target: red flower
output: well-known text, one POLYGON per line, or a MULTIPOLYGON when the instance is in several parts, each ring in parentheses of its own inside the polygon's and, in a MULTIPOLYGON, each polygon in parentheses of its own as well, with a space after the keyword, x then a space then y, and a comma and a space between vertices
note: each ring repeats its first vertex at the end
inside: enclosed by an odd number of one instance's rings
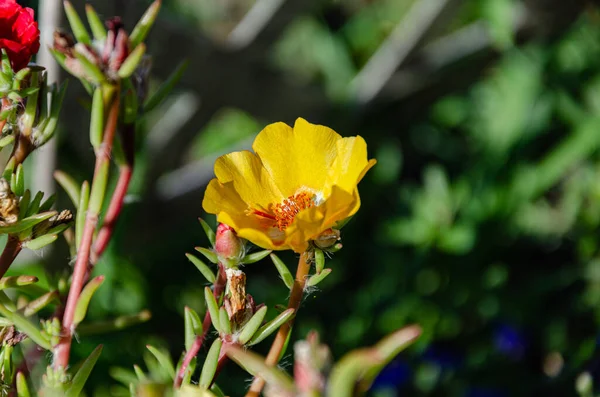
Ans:
POLYGON ((33 17, 33 10, 30 8, 25 8, 17 4, 15 0, 0 0, 0 48, 5 49, 7 53, 14 71, 17 71, 27 66, 32 56, 38 52, 40 44, 39 39, 40 34, 37 23, 33 17))

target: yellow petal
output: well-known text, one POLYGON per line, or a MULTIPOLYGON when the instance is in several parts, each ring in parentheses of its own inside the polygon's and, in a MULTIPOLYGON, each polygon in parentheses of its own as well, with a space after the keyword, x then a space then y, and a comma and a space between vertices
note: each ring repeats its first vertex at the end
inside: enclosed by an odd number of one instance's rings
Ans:
POLYGON ((329 172, 328 184, 336 185, 347 192, 353 192, 357 185, 365 174, 376 162, 374 159, 368 160, 366 143, 362 137, 358 136, 340 139, 337 143, 337 155, 329 172))
POLYGON ((280 201, 284 198, 267 171, 262 165, 260 160, 255 154, 248 151, 240 151, 227 154, 218 158, 215 164, 215 173, 218 180, 222 183, 233 182, 233 187, 239 195, 248 205, 253 207, 257 205, 266 208, 271 203, 280 201))
POLYGON ((296 121, 293 129, 283 123, 277 123, 269 125, 259 133, 254 142, 253 148, 285 198, 292 195, 301 187, 305 187, 320 191, 325 185, 329 170, 336 156, 337 148, 335 143, 342 138, 337 133, 328 127, 312 124, 299 117, 296 121))

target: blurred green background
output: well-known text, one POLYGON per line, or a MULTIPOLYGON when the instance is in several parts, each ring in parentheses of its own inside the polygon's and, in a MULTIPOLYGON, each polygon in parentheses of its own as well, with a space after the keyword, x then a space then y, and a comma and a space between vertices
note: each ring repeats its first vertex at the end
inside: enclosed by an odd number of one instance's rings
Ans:
MULTIPOLYGON (((165 0, 162 14, 147 43, 154 58, 152 87, 185 58, 191 63, 178 88, 159 110, 140 120, 134 181, 115 238, 97 270, 108 278, 93 303, 92 319, 99 320, 149 309, 154 317, 147 323, 110 335, 81 336, 75 352, 82 358, 101 342, 105 346, 89 390, 99 396, 116 392, 107 369, 141 363, 146 343, 167 347, 176 359, 183 350, 183 309, 185 304, 203 313, 203 278, 183 255, 197 245, 208 245, 196 218, 202 214, 203 188, 212 176, 212 165, 218 154, 249 147, 255 134, 268 123, 282 121, 292 124, 296 116, 330 126, 344 136, 363 135, 378 163, 361 184, 362 209, 342 233, 344 249, 328 261, 334 272, 305 298, 293 336, 300 338, 316 328, 338 358, 351 349, 366 346, 408 323, 419 323, 425 331, 418 343, 387 367, 374 386, 372 396, 575 396, 575 378, 585 370, 599 377, 600 283, 600 9, 591 1, 529 0, 226 0, 165 0)), ((76 81, 71 82, 57 149, 58 166, 81 180, 91 177, 94 157, 86 142, 88 117, 76 100, 86 97, 76 81)), ((252 296, 271 307, 286 300, 286 290, 273 265, 266 261, 245 267, 252 296)), ((122 15, 129 27, 148 5, 145 1, 109 0, 90 2, 105 16, 122 15)), ((69 260, 64 243, 58 242, 52 251, 21 265, 20 272, 44 268, 52 274, 63 272, 69 260)), ((219 378, 225 392, 241 396, 249 377, 230 364, 219 378)), ((281 256, 293 267, 295 256, 286 254, 281 256)), ((43 14, 45 0, 34 5, 43 14)))

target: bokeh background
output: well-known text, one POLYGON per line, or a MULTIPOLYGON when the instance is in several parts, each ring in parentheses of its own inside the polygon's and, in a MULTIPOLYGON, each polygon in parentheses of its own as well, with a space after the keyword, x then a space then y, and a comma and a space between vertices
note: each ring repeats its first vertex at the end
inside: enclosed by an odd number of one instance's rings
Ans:
MULTIPOLYGON (((96 321, 149 309, 153 318, 145 324, 106 335, 81 335, 75 354, 81 358, 101 342, 105 346, 88 392, 98 396, 117 394, 116 381, 109 376, 142 361, 146 343, 165 347, 176 359, 183 350, 183 309, 186 304, 202 313, 204 280, 183 254, 208 243, 198 223, 204 187, 211 177, 214 158, 226 152, 250 147, 253 138, 268 122, 283 121, 291 124, 298 117, 330 126, 344 136, 362 135, 378 163, 361 184, 362 209, 343 232, 344 249, 328 261, 334 272, 305 298, 294 332, 295 339, 316 328, 338 358, 351 349, 371 344, 404 325, 418 322, 425 331, 418 343, 395 360, 376 381, 372 396, 576 396, 575 381, 584 370, 600 376, 599 334, 600 325, 600 9, 590 0, 164 0, 163 10, 147 42, 154 57, 152 87, 166 78, 176 65, 187 59, 190 65, 175 91, 159 109, 139 120, 135 177, 113 243, 96 270, 108 277, 93 303, 92 319, 96 321)), ((30 170, 38 182, 51 187, 51 161, 80 180, 92 177, 93 157, 87 138, 89 116, 80 103, 86 96, 77 81, 71 81, 55 148, 46 148, 30 170)), ((271 307, 286 300, 286 290, 270 261, 246 266, 250 294, 271 307)), ((70 262, 65 244, 58 242, 42 256, 23 256, 18 272, 62 274, 70 262)), ((90 1, 103 16, 121 15, 130 28, 149 3, 141 0, 90 1)), ((42 29, 47 40, 54 24, 67 27, 56 0, 25 1, 45 18, 42 29)), ((223 388, 233 396, 241 395, 249 377, 231 365, 219 377, 223 388)), ((60 204, 68 206, 66 196, 59 191, 60 204)), ((293 267, 294 255, 281 255, 293 267)))

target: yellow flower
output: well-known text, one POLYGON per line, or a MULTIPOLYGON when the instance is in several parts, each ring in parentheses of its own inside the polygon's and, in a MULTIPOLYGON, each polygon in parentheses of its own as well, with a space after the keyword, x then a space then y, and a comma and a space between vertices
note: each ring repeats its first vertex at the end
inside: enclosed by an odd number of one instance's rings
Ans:
POLYGON ((357 185, 369 169, 377 162, 373 159, 368 161, 366 143, 361 136, 344 138, 328 127, 312 124, 298 117, 293 128, 281 122, 269 125, 259 133, 253 144, 254 153, 249 151, 233 152, 218 158, 215 164, 215 177, 208 185, 203 202, 203 208, 209 213, 217 214, 218 221, 232 227, 238 235, 265 249, 281 250, 292 249, 300 254, 309 247, 309 241, 341 221, 355 214, 361 205, 357 185))

